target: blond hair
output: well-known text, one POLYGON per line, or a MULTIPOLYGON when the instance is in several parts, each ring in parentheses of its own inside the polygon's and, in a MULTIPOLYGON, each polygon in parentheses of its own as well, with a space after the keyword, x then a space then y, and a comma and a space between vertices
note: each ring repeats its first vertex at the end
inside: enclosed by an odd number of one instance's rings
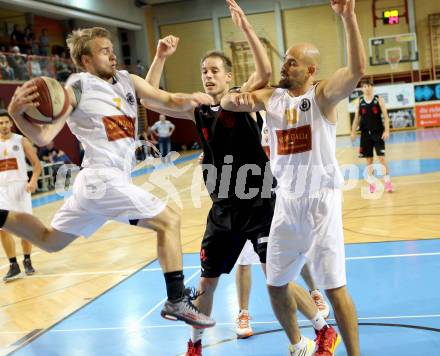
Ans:
POLYGON ((82 64, 82 59, 81 59, 83 55, 91 55, 91 51, 89 43, 92 40, 96 38, 107 38, 111 40, 111 34, 107 29, 99 27, 94 27, 90 28, 82 29, 75 30, 68 36, 66 42, 69 49, 71 58, 76 66, 84 71, 85 69, 82 64))

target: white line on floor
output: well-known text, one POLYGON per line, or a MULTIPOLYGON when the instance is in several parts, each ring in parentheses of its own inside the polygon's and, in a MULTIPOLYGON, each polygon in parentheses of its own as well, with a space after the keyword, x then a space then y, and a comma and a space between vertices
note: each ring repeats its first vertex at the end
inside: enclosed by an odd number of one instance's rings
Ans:
MULTIPOLYGON (((137 328, 141 322, 151 314, 158 308, 164 304, 167 299, 168 298, 165 298, 158 303, 151 309, 139 319, 136 321, 132 327, 137 328)), ((193 273, 190 277, 185 280, 185 285, 190 281, 196 277, 199 273, 198 269, 197 271, 193 273)))
MULTIPOLYGON (((436 318, 440 318, 440 314, 428 314, 426 315, 418 315, 396 316, 384 316, 362 317, 357 318, 359 321, 374 320, 407 319, 415 319, 436 318)), ((49 332, 71 332, 94 331, 122 330, 126 330, 128 331, 134 327, 132 326, 120 326, 118 327, 88 328, 64 329, 57 329, 49 330, 49 332)), ((140 325, 136 328, 144 329, 167 328, 190 328, 190 326, 183 323, 170 323, 166 325, 140 325)), ((278 321, 274 320, 275 321, 253 321, 252 324, 257 325, 257 324, 262 325, 278 324, 278 321)), ((31 331, 0 331, 0 334, 26 334, 31 331)), ((227 323, 217 323, 216 326, 235 326, 235 322, 229 322, 227 323)), ((297 320, 301 324, 310 324, 310 320, 302 320, 297 320)), ((334 322, 336 319, 329 319, 326 321, 334 322)), ((146 315, 152 314, 149 311, 146 315)))

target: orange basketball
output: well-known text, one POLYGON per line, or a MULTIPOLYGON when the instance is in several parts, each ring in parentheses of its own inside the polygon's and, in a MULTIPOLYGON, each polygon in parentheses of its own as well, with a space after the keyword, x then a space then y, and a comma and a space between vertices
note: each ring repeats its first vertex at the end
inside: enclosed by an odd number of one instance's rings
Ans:
POLYGON ((24 114, 24 117, 28 120, 38 124, 50 124, 57 119, 63 116, 69 108, 69 102, 68 95, 64 87, 56 80, 48 77, 39 77, 32 80, 36 86, 40 96, 36 100, 40 106, 28 108, 24 114))

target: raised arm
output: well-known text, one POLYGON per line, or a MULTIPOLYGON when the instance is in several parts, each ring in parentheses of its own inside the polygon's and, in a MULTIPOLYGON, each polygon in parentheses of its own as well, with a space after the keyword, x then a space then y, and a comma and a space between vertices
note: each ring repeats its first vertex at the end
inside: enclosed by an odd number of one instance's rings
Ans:
MULTIPOLYGON (((176 51, 179 40, 180 38, 170 35, 159 40, 155 56, 146 76, 145 81, 149 83, 153 87, 158 89, 166 60, 170 56, 176 51)), ((193 109, 186 111, 179 110, 179 108, 175 109, 167 107, 143 100, 140 101, 143 106, 162 114, 176 118, 188 119, 194 121, 194 111, 193 109)))
POLYGON ((350 95, 357 85, 359 81, 365 73, 366 63, 365 51, 355 12, 355 0, 331 0, 331 5, 333 9, 341 18, 345 32, 347 41, 347 45, 348 61, 347 66, 339 69, 327 80, 318 85, 317 91, 318 103, 323 112, 327 112, 335 107, 338 102, 350 95))
POLYGON ((262 110, 266 110, 267 103, 272 94, 274 90, 273 88, 266 88, 258 90, 252 92, 236 93, 229 93, 223 97, 220 104, 223 109, 231 111, 240 112, 256 112, 262 110))
POLYGON ((384 121, 384 134, 383 132, 382 139, 384 140, 388 140, 390 133, 390 121, 387 109, 384 101, 382 97, 379 96, 378 100, 382 113, 384 121))
POLYGON ((136 75, 131 74, 130 76, 134 84, 137 95, 141 100, 144 106, 153 108, 156 111, 162 112, 161 110, 168 112, 177 112, 192 114, 195 107, 199 105, 213 105, 214 103, 213 99, 207 94, 198 92, 190 94, 182 93, 170 93, 166 91, 155 88, 152 86, 145 80, 136 75))
POLYGON ((51 124, 47 124, 43 125, 35 124, 25 119, 23 115, 27 108, 39 105, 36 99, 38 98, 39 94, 35 85, 31 79, 22 86, 17 88, 8 107, 8 111, 11 116, 18 127, 32 142, 41 147, 46 145, 52 141, 62 129, 71 112, 76 105, 75 97, 70 87, 65 87, 69 96, 70 105, 64 117, 58 119, 51 124))
POLYGON ((271 64, 267 54, 266 50, 256 34, 253 28, 248 21, 242 9, 238 5, 235 0, 226 0, 234 23, 237 26, 242 30, 251 48, 256 70, 252 73, 247 82, 242 85, 241 90, 243 92, 248 92, 263 88, 268 84, 272 73, 271 64))
POLYGON ((162 75, 166 59, 170 56, 176 51, 179 40, 179 38, 172 35, 169 35, 159 40, 155 56, 146 76, 145 80, 151 85, 156 88, 159 88, 160 83, 160 79, 162 75))

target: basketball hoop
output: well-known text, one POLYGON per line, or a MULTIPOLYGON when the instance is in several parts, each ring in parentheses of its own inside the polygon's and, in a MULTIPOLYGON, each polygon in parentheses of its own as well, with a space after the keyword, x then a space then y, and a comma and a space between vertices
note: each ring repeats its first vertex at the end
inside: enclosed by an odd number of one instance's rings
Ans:
POLYGON ((392 47, 394 48, 389 48, 385 49, 385 58, 386 62, 390 65, 392 71, 396 71, 400 62, 402 58, 402 51, 401 47, 392 47))

